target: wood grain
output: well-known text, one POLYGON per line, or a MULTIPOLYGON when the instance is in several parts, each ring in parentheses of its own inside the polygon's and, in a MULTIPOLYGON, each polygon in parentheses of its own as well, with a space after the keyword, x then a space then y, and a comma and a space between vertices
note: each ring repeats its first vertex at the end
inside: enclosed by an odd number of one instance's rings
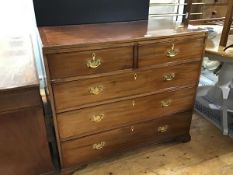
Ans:
POLYGON ((10 175, 14 175, 39 174, 51 172, 53 168, 47 142, 43 114, 41 107, 35 108, 30 108, 8 113, 2 114, 0 116, 0 140, 1 138, 0 147, 0 174, 10 175))
POLYGON ((232 148, 233 138, 223 136, 219 129, 206 120, 201 116, 194 113, 190 133, 193 139, 189 142, 184 144, 177 144, 177 142, 157 145, 152 145, 123 154, 90 164, 87 167, 75 172, 64 174, 62 175, 95 175, 93 174, 104 175, 110 174, 117 175, 130 175, 128 174, 137 175, 147 174, 152 175, 198 175, 196 174, 203 175, 229 175, 233 174, 233 146, 232 148), (209 149, 202 149, 207 147, 209 149))
POLYGON ((83 75, 95 74, 121 70, 128 69, 132 69, 133 63, 133 47, 120 47, 118 48, 114 48, 98 50, 92 50, 80 52, 74 52, 54 54, 49 54, 47 55, 48 63, 50 71, 51 79, 56 79, 69 77, 83 75), (101 65, 96 68, 91 68, 87 66, 87 61, 92 59, 93 55, 93 53, 94 53, 96 57, 95 58, 100 60, 101 64, 101 65))
POLYGON ((155 119, 162 116, 170 115, 173 113, 181 112, 189 109, 191 110, 193 106, 193 100, 195 93, 195 88, 187 88, 176 91, 168 91, 161 94, 157 94, 149 96, 141 97, 110 104, 102 105, 90 108, 80 109, 82 110, 73 111, 62 113, 57 115, 58 126, 60 137, 62 141, 84 136, 124 126, 139 122, 148 120, 155 119), (161 107, 161 101, 171 100, 170 106, 166 107, 161 107), (99 116, 102 115, 103 119, 98 122, 93 121, 93 116, 99 116))
POLYGON ((136 145, 147 144, 152 142, 161 143, 165 141, 177 139, 187 142, 190 138, 189 129, 191 117, 191 109, 194 103, 195 89, 198 83, 199 74, 206 36, 206 32, 190 30, 171 22, 156 20, 151 22, 145 21, 67 26, 53 27, 40 27, 39 30, 42 38, 44 59, 46 66, 47 81, 49 86, 58 146, 62 171, 71 170, 78 166, 96 159, 108 156, 126 148, 131 149, 136 145), (103 55, 103 67, 94 71, 86 70, 85 63, 93 51, 113 58, 106 60, 103 55), (165 123, 163 121, 171 125, 168 134, 160 137, 153 128, 165 123), (179 52, 175 59, 168 59, 164 55, 171 46, 171 41, 176 43, 175 49, 179 52), (106 149, 95 152, 92 148, 92 144, 101 142, 102 139, 106 139, 108 143, 106 149), (161 110, 160 100, 169 98, 173 98, 173 106, 161 110), (90 123, 90 117, 104 113, 104 118, 98 126, 90 123), (164 75, 176 75, 172 81, 164 81, 164 75), (131 138, 131 132, 133 124, 136 128, 135 137, 131 138), (189 112, 176 115, 173 113, 186 111, 190 110, 189 112), (100 93, 96 93, 96 87, 100 89, 100 93), (147 122, 155 118, 154 122, 147 122), (116 52, 119 57, 114 57, 116 52), (155 134, 157 139, 152 139, 155 134), (92 94, 89 93, 92 87, 92 94), (164 116, 171 115, 169 118, 164 116))
POLYGON ((30 38, 25 36, 26 37, 16 37, 0 40, 0 78, 1 76, 0 85, 0 164, 0 174, 9 175, 18 175, 51 173, 54 169, 51 158, 46 132, 42 102, 39 89, 39 83, 37 78, 37 74, 34 63, 33 51, 30 38))
POLYGON ((64 167, 68 167, 73 166, 79 164, 84 164, 94 160, 103 158, 110 155, 118 153, 122 151, 132 149, 141 145, 146 144, 157 142, 161 142, 166 141, 172 138, 180 136, 189 135, 189 130, 191 119, 191 112, 187 112, 185 113, 181 113, 175 114, 171 116, 165 117, 152 121, 142 123, 129 126, 95 135, 72 141, 62 143, 62 147, 64 159, 64 167), (98 150, 93 149, 93 144, 104 142, 106 142, 102 149, 98 150), (168 130, 165 132, 159 132, 158 129, 160 126, 164 126, 168 126, 168 130))
POLYGON ((227 46, 228 38, 229 33, 232 25, 232 21, 233 9, 233 1, 228 1, 226 14, 225 17, 223 28, 221 37, 219 45, 225 47, 227 46))
POLYGON ((187 37, 188 38, 178 37, 164 42, 159 40, 149 44, 140 44, 138 52, 139 56, 139 62, 138 64, 139 68, 149 66, 153 66, 157 64, 160 64, 172 62, 178 62, 184 60, 190 60, 197 59, 201 60, 202 50, 204 46, 204 38, 195 39, 187 37), (171 58, 172 57, 167 56, 168 52, 172 47, 172 44, 174 44, 174 49, 177 54, 176 56, 171 58))
POLYGON ((40 27, 39 29, 42 40, 44 47, 43 46, 44 53, 54 53, 68 51, 79 48, 84 48, 92 46, 99 47, 103 47, 100 45, 113 44, 121 44, 130 42, 155 39, 155 38, 159 39, 182 35, 183 36, 203 36, 204 33, 199 31, 194 32, 190 32, 187 28, 183 28, 178 26, 173 23, 168 22, 161 25, 161 20, 155 21, 153 28, 148 28, 148 21, 121 22, 111 23, 96 24, 78 25, 66 26, 44 27, 40 27))
POLYGON ((199 62, 183 64, 176 66, 165 67, 157 69, 152 69, 144 71, 136 71, 129 73, 96 78, 93 78, 77 81, 68 82, 56 84, 53 85, 53 89, 56 109, 58 113, 67 111, 71 109, 79 108, 83 105, 121 97, 157 91, 168 88, 172 87, 193 86, 195 85, 199 75, 200 65, 199 62), (103 90, 99 95, 94 95, 90 93, 90 87, 98 87, 103 86, 103 90), (175 73, 175 79, 171 81, 164 81, 163 76, 170 73, 175 73), (136 73, 137 78, 135 81, 135 74, 136 73))
POLYGON ((0 113, 2 112, 6 112, 18 109, 30 107, 35 106, 41 106, 41 98, 39 92, 39 87, 28 87, 27 90, 23 89, 24 88, 18 89, 14 89, 6 91, 0 91, 0 113))
POLYGON ((17 88, 28 86, 38 86, 39 82, 38 81, 37 74, 35 66, 33 53, 31 41, 29 37, 30 36, 21 36, 17 37, 1 37, 0 40, 0 78, 1 76, 0 83, 0 91, 7 91, 8 89, 17 88))

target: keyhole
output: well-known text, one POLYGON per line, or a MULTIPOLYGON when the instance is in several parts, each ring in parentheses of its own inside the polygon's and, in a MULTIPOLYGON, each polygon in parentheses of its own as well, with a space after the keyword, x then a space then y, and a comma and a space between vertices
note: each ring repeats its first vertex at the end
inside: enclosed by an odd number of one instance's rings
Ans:
POLYGON ((134 76, 134 80, 137 80, 137 74, 135 72, 134 76))
POLYGON ((92 53, 92 59, 95 60, 96 54, 94 53, 92 53))
POLYGON ((135 127, 131 126, 131 132, 134 132, 134 128, 135 127))
POLYGON ((172 45, 171 49, 174 50, 175 48, 175 44, 173 42, 172 45))
POLYGON ((133 99, 132 103, 133 108, 136 104, 134 100, 133 99))

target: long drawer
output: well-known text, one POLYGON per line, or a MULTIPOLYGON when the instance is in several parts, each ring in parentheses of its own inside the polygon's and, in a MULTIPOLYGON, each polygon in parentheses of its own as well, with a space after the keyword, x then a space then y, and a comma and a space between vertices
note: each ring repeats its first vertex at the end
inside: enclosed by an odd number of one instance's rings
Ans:
POLYGON ((128 46, 126 47, 122 47, 105 49, 97 50, 84 51, 80 52, 60 53, 47 55, 48 64, 49 66, 51 79, 56 79, 76 76, 85 75, 115 71, 127 69, 131 69, 133 64, 133 46, 128 46))
POLYGON ((195 39, 185 38, 185 40, 182 36, 182 38, 175 38, 173 42, 171 39, 168 43, 167 39, 166 41, 156 41, 152 43, 146 44, 140 44, 138 51, 138 60, 139 68, 149 66, 153 66, 157 64, 159 64, 171 62, 175 62, 183 60, 191 60, 195 59, 197 60, 201 60, 203 51, 204 43, 205 40, 202 38, 193 38, 195 39))
POLYGON ((80 164, 84 164, 89 162, 124 150, 131 149, 138 146, 142 144, 146 144, 154 142, 162 142, 173 138, 179 136, 188 135, 190 126, 191 118, 191 112, 185 112, 170 116, 161 118, 151 121, 143 123, 133 125, 90 136, 75 140, 61 143, 62 156, 63 162, 63 168, 64 168, 80 164))
POLYGON ((108 130, 141 121, 151 120, 156 118, 174 113, 185 111, 192 108, 195 94, 195 88, 186 88, 176 91, 170 91, 159 94, 136 98, 129 100, 122 101, 110 104, 102 105, 94 107, 68 112, 62 113, 57 115, 58 129, 61 140, 67 139, 75 137, 79 137, 99 132, 108 130))
POLYGON ((96 78, 91 78, 77 81, 58 83, 60 84, 53 84, 53 89, 55 102, 55 106, 58 113, 61 112, 67 111, 71 109, 75 109, 84 105, 89 104, 95 102, 99 102, 116 98, 129 96, 157 91, 167 89, 174 87, 189 86, 193 86, 196 84, 199 77, 200 62, 192 62, 194 63, 183 64, 175 66, 164 67, 160 68, 141 71, 137 71, 129 73, 125 73, 109 76, 100 77, 96 78))

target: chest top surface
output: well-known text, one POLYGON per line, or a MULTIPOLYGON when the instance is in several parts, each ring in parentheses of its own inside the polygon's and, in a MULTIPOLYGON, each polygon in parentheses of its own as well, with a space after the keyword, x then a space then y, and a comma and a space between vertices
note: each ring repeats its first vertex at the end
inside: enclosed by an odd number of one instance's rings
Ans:
POLYGON ((15 89, 35 86, 39 86, 33 53, 31 40, 29 36, 21 36, 19 37, 8 37, 0 38, 0 78, 1 76, 0 83, 0 91, 8 91, 12 89, 15 89))
POLYGON ((163 38, 176 35, 191 35, 200 33, 200 31, 191 31, 184 27, 180 26, 173 22, 168 20, 141 20, 143 21, 125 22, 106 23, 98 24, 75 25, 65 26, 41 27, 39 29, 43 45, 43 47, 45 52, 51 49, 56 49, 81 46, 92 44, 108 43, 131 42, 136 41, 140 41, 157 38, 163 38))

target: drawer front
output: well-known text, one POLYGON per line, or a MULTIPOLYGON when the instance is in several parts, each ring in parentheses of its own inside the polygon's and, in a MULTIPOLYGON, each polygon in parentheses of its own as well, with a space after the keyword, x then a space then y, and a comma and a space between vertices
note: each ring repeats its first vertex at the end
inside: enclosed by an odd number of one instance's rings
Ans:
MULTIPOLYGON (((0 173, 2 175, 33 175, 52 174, 51 172, 56 170, 53 166, 52 159, 50 152, 47 138, 46 129, 44 118, 44 114, 42 106, 26 108, 19 110, 8 112, 0 115, 0 173)), ((30 97, 33 98, 33 96, 30 97)))
POLYGON ((42 104, 41 98, 40 96, 39 87, 32 87, 30 88, 25 88, 7 91, 5 92, 0 92, 0 113, 3 112, 11 111, 24 108, 36 106, 41 106, 42 104))
POLYGON ((133 62, 133 47, 122 47, 109 49, 77 52, 63 53, 47 55, 48 62, 50 73, 51 79, 56 79, 69 77, 87 75, 100 73, 104 73, 112 71, 115 71, 132 68, 133 62))
POLYGON ((53 85, 53 89, 55 102, 55 106, 58 113, 66 111, 73 109, 82 108, 83 105, 90 104, 94 102, 100 102, 106 100, 110 100, 116 98, 123 97, 162 90, 167 89, 172 87, 189 86, 195 86, 199 77, 200 63, 198 62, 194 63, 184 64, 176 66, 171 66, 163 68, 140 71, 128 73, 124 73, 115 75, 96 78, 92 78, 84 80, 68 82, 53 85))
POLYGON ((183 60, 191 60, 195 59, 197 60, 201 60, 204 47, 204 38, 201 38, 197 39, 179 39, 172 42, 157 42, 150 44, 139 45, 139 51, 138 55, 139 59, 138 61, 139 67, 149 66, 153 66, 153 65, 165 63, 170 62, 175 62, 183 60))
POLYGON ((171 91, 160 94, 157 94, 149 96, 141 97, 105 105, 101 105, 96 107, 88 108, 83 109, 75 111, 62 113, 57 115, 58 129, 61 140, 64 139, 68 139, 72 137, 79 137, 98 132, 104 131, 115 128, 134 123, 141 121, 151 120, 156 118, 174 113, 185 111, 193 108, 193 105, 195 93, 195 88, 186 88, 178 91, 171 91))
POLYGON ((112 154, 118 152, 140 146, 142 144, 146 144, 156 142, 162 142, 166 140, 171 139, 177 136, 185 135, 189 133, 190 124, 191 120, 191 112, 186 112, 177 114, 167 117, 160 118, 156 120, 138 124, 98 134, 71 141, 61 143, 61 146, 63 158, 63 168, 64 168, 80 164, 84 164, 89 162, 112 154))

